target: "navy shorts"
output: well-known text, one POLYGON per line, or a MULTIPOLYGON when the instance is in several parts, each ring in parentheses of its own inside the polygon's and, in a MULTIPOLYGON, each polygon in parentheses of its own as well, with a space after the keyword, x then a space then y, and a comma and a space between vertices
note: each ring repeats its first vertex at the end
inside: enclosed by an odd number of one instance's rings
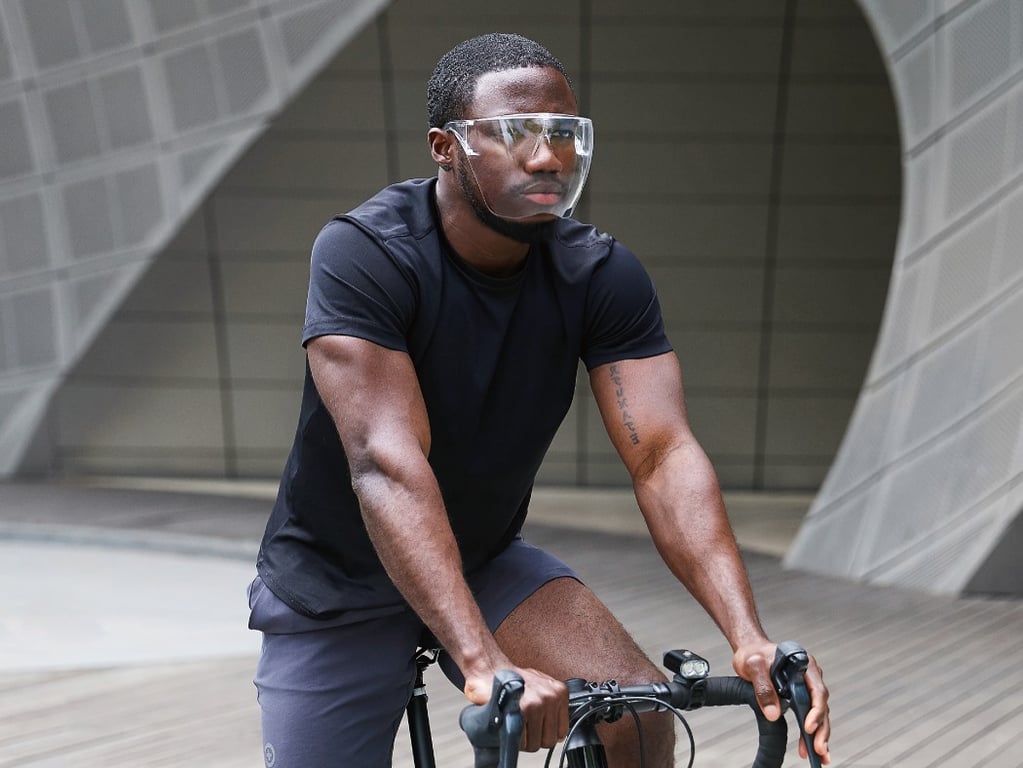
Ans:
MULTIPOLYGON (((343 768, 350 766, 387 768, 391 765, 394 740, 412 690, 416 671, 414 656, 425 627, 406 605, 354 612, 325 622, 302 616, 281 602, 258 577, 249 588, 250 627, 263 633, 262 648, 255 679, 262 716, 264 758, 267 768, 343 768)), ((544 551, 517 539, 499 556, 466 578, 491 632, 525 599, 547 582, 560 577, 578 578, 569 566, 544 551)), ((439 666, 460 689, 465 684, 456 666, 442 653, 439 666)))

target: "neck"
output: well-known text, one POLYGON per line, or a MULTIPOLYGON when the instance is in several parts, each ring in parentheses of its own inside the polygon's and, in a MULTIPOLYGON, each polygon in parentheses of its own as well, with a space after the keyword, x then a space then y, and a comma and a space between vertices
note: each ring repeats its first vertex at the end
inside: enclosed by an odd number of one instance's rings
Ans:
POLYGON ((458 193, 451 194, 438 185, 437 198, 441 227, 450 246, 461 259, 480 272, 497 277, 509 276, 519 271, 526 259, 530 245, 507 237, 486 226, 458 193))

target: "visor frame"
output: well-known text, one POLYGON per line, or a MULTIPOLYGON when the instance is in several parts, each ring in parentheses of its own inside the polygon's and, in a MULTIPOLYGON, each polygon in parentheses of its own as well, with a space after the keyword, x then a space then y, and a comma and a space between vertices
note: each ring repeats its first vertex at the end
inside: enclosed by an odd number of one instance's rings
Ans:
MULTIPOLYGON (((550 143, 550 131, 546 126, 550 121, 565 120, 577 123, 580 129, 574 133, 576 154, 583 156, 592 156, 593 146, 593 126, 592 119, 577 115, 558 113, 538 112, 534 113, 516 113, 478 118, 470 118, 448 121, 443 125, 442 130, 454 134, 468 156, 481 156, 473 147, 469 139, 469 130, 478 124, 494 122, 501 126, 501 131, 495 132, 507 137, 509 133, 506 126, 507 121, 537 120, 543 123, 545 127, 542 133, 531 132, 537 136, 537 147, 540 140, 546 138, 550 143)), ((510 147, 506 138, 506 146, 510 147)))
POLYGON ((483 200, 490 212, 499 217, 512 220, 528 218, 540 214, 548 214, 560 217, 570 216, 580 198, 592 160, 594 141, 593 124, 590 118, 572 114, 539 112, 535 113, 520 113, 447 121, 442 129, 455 137, 466 156, 469 167, 483 200), (535 136, 535 142, 528 154, 529 158, 535 155, 542 141, 547 141, 551 151, 558 157, 566 150, 556 146, 551 133, 557 121, 571 121, 575 126, 572 132, 573 168, 561 182, 565 191, 557 203, 530 202, 519 199, 512 201, 492 201, 485 192, 473 159, 483 158, 483 153, 474 148, 470 139, 471 130, 482 124, 493 123, 497 129, 490 132, 496 138, 504 137, 503 144, 510 160, 521 163, 522 142, 516 144, 509 126, 510 121, 539 121, 541 130, 530 129, 519 134, 535 136))

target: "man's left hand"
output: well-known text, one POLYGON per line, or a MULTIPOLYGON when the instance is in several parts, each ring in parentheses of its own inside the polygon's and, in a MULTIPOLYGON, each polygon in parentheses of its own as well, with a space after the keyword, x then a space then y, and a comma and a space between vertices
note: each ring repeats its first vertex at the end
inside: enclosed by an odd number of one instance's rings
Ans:
MULTIPOLYGON (((773 721, 781 717, 781 704, 771 678, 771 665, 775 657, 776 645, 767 641, 740 646, 733 655, 733 667, 738 675, 752 683, 759 704, 765 716, 773 721)), ((830 764, 829 742, 831 731, 828 701, 829 693, 823 679, 822 672, 815 658, 810 654, 805 676, 806 687, 811 699, 811 706, 804 722, 805 731, 813 736, 814 751, 821 757, 822 764, 830 764)), ((799 739, 799 753, 803 760, 807 758, 805 743, 799 739)))

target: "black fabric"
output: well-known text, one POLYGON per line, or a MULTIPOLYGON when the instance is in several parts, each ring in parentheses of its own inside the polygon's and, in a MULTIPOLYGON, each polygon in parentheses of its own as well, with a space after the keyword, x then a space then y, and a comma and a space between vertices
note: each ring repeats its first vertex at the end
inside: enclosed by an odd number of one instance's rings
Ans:
MULTIPOLYGON (((653 285, 634 255, 607 235, 572 220, 559 220, 553 239, 532 249, 521 272, 503 280, 478 273, 449 251, 439 230, 433 198, 434 180, 414 180, 389 187, 353 211, 328 223, 314 242, 303 344, 326 333, 355 336, 411 355, 432 426, 430 464, 436 474, 467 572, 500 553, 518 533, 525 518, 535 474, 571 403, 580 359, 590 368, 621 359, 647 357, 670 351, 653 285)), ((258 570, 267 586, 298 613, 318 618, 402 601, 383 571, 365 531, 336 429, 316 391, 307 367, 298 429, 260 551, 258 570)))

